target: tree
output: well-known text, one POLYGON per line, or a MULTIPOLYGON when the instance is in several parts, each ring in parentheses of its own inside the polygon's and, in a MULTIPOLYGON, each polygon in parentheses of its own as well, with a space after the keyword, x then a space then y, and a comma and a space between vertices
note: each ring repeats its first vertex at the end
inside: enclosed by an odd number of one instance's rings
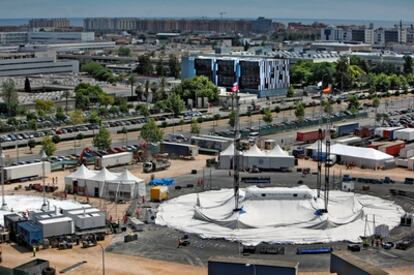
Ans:
POLYGON ((138 105, 136 106, 136 110, 140 112, 140 114, 146 118, 148 118, 149 114, 150 114, 147 106, 143 104, 142 105, 138 105))
POLYGON ((131 97, 132 97, 134 92, 134 88, 135 78, 133 74, 131 74, 128 79, 128 82, 131 88, 131 97))
POLYGON ((233 111, 231 111, 229 115, 229 122, 228 122, 231 127, 234 127, 235 123, 235 119, 236 113, 233 111))
POLYGON ((35 119, 31 119, 29 120, 28 121, 28 128, 35 131, 35 129, 36 131, 38 127, 37 122, 35 119))
POLYGON ((171 54, 169 57, 169 66, 170 76, 174 77, 175 78, 179 78, 180 74, 180 69, 181 71, 180 64, 180 63, 178 59, 175 55, 171 54))
POLYGON ((138 65, 136 70, 139 74, 143 75, 147 75, 149 76, 153 74, 153 66, 151 62, 151 59, 149 55, 145 54, 146 55, 139 56, 138 61, 138 65))
POLYGON ((141 131, 141 137, 147 142, 160 142, 163 138, 163 131, 159 128, 154 119, 151 118, 142 128, 141 131))
POLYGON ((75 104, 77 109, 86 110, 90 108, 91 104, 95 104, 98 103, 102 105, 107 106, 113 103, 113 98, 105 93, 98 85, 93 85, 86 83, 81 83, 75 87, 75 104))
POLYGON ((296 118, 300 121, 303 121, 305 114, 305 103, 304 105, 303 101, 298 101, 297 103, 296 101, 295 108, 295 114, 296 118))
POLYGON ((80 110, 75 110, 70 114, 70 118, 71 124, 76 125, 84 123, 85 117, 84 118, 84 113, 80 110))
POLYGON ((18 104, 18 97, 16 88, 15 83, 12 79, 8 79, 3 82, 2 87, 2 92, 3 90, 2 97, 7 110, 8 114, 9 117, 14 116, 16 113, 17 108, 18 104))
POLYGON ((191 126, 191 133, 194 134, 200 134, 201 128, 198 121, 194 119, 192 119, 191 126))
POLYGON ((112 138, 111 140, 110 132, 106 129, 102 127, 101 126, 98 132, 93 138, 93 145, 100 150, 106 150, 110 148, 112 143, 112 138))
POLYGON ((413 73, 413 60, 411 56, 404 56, 404 62, 403 71, 405 75, 408 75, 413 73))
POLYGON ((128 142, 128 129, 125 127, 124 126, 121 130, 121 134, 122 133, 124 134, 125 142, 125 146, 127 146, 128 142))
POLYGON ((165 72, 163 64, 163 61, 161 57, 160 57, 158 61, 157 60, 156 69, 156 73, 157 75, 162 77, 165 76, 165 72))
POLYGON ((55 153, 56 149, 56 146, 52 139, 51 140, 50 136, 45 136, 42 141, 42 148, 45 153, 47 156, 51 156, 55 153))
POLYGON ((263 116, 262 118, 265 123, 269 125, 270 124, 272 123, 273 119, 271 110, 269 108, 265 108, 264 110, 263 108, 263 116))
POLYGON ((206 97, 210 100, 213 101, 218 99, 219 91, 218 87, 205 76, 197 76, 189 81, 189 79, 183 80, 181 84, 177 85, 172 92, 178 94, 184 100, 191 99, 195 101, 197 97, 206 97))
POLYGON ((374 97, 372 100, 372 105, 375 109, 375 116, 377 119, 378 113, 378 108, 380 105, 380 99, 378 97, 374 97))
POLYGON ((101 117, 99 115, 96 111, 92 111, 89 115, 88 119, 89 123, 93 124, 97 124, 100 125, 102 121, 101 117))
POLYGON ((340 87, 342 91, 350 89, 352 87, 353 83, 352 75, 349 63, 347 57, 341 57, 338 61, 336 65, 336 68, 335 79, 338 87, 340 87))
POLYGON ((131 51, 130 48, 124 47, 120 47, 118 50, 118 55, 121 56, 129 56, 131 55, 131 51))
POLYGON ((360 103, 356 95, 352 95, 348 97, 348 110, 354 114, 358 112, 360 105, 360 103))
POLYGON ((84 135, 82 133, 78 133, 75 138, 78 140, 82 140, 84 137, 84 135))
POLYGON ((46 112, 44 113, 49 113, 53 110, 54 106, 54 102, 52 100, 48 100, 38 99, 35 102, 35 108, 38 113, 41 111, 46 112))
POLYGON ((294 90, 293 86, 289 86, 287 93, 286 97, 287 96, 289 98, 293 97, 295 93, 294 90))
POLYGON ((30 150, 30 153, 32 153, 32 149, 35 148, 36 144, 36 141, 34 139, 30 139, 28 142, 28 144, 27 144, 30 150))
POLYGON ((119 80, 115 77, 111 70, 107 68, 102 65, 95 62, 89 62, 81 67, 82 71, 86 72, 97 80, 102 81, 106 81, 112 83, 114 83, 119 80))
POLYGON ((64 113, 63 107, 59 106, 56 110, 55 116, 56 120, 60 121, 64 121, 66 118, 65 111, 64 113))
POLYGON ((24 89, 25 93, 31 93, 31 86, 30 81, 28 77, 26 77, 25 80, 24 89))
POLYGON ((178 116, 179 115, 184 111, 185 107, 185 103, 181 98, 180 96, 174 93, 173 93, 165 100, 165 104, 168 110, 169 111, 174 113, 174 116, 178 116))
POLYGON ((53 143, 58 144, 61 140, 59 136, 58 135, 54 135, 52 138, 53 143))

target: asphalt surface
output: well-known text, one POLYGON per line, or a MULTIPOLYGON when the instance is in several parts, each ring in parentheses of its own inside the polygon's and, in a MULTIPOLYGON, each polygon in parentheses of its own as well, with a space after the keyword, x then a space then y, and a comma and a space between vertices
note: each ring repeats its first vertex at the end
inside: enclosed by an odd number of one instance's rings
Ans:
MULTIPOLYGON (((195 235, 189 235, 190 246, 177 248, 178 240, 184 233, 165 227, 152 224, 147 224, 142 232, 138 232, 138 240, 130 243, 114 243, 107 249, 111 252, 177 262, 193 265, 206 266, 209 256, 236 256, 252 258, 285 260, 299 262, 299 271, 329 271, 330 254, 308 255, 296 255, 296 248, 301 247, 331 247, 335 250, 347 250, 347 242, 324 244, 302 245, 288 245, 284 244, 272 245, 272 247, 282 247, 286 250, 283 255, 269 255, 259 254, 241 255, 242 246, 237 243, 224 240, 203 239, 195 235)), ((414 261, 414 248, 405 251, 393 249, 388 251, 381 248, 368 248, 354 254, 357 256, 377 266, 385 268, 412 265, 414 261)), ((299 172, 250 174, 250 176, 269 176, 272 180, 271 186, 297 186, 299 181, 314 189, 316 185, 316 175, 308 175, 304 178, 299 172)), ((407 211, 412 211, 414 206, 414 200, 402 197, 391 197, 388 189, 393 188, 409 190, 411 186, 395 184, 370 185, 370 191, 364 193, 382 197, 386 199, 394 200, 407 211)), ((201 192, 203 188, 196 185, 197 179, 203 176, 201 170, 195 175, 188 175, 176 178, 178 185, 184 188, 180 190, 173 190, 170 194, 170 198, 193 192, 201 192), (185 188, 188 184, 194 184, 195 187, 185 188)), ((233 179, 226 171, 213 169, 211 178, 212 188, 231 188, 233 179)), ((391 231, 389 241, 397 241, 414 232, 408 228, 398 227, 391 231)), ((210 168, 205 168, 205 181, 207 186, 210 178, 210 168)), ((361 185, 357 185, 357 192, 362 192, 361 185)), ((242 173, 241 177, 249 175, 248 173, 242 173)), ((242 182, 241 187, 249 186, 242 182)), ((335 182, 340 182, 336 177, 335 182)), ((333 187, 340 184, 333 184, 333 187)))

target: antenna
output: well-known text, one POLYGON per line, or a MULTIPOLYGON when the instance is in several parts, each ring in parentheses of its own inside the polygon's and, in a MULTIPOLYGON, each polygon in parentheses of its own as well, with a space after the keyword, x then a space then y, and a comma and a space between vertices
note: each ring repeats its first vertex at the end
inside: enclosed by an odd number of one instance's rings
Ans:
POLYGON ((223 11, 219 13, 221 21, 222 19, 223 21, 223 16, 228 13, 223 11))

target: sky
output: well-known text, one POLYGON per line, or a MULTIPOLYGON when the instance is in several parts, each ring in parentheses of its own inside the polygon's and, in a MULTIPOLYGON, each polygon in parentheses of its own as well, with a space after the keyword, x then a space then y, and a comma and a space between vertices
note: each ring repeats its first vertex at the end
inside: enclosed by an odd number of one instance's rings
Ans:
POLYGON ((414 0, 0 0, 0 18, 26 18, 49 17, 97 17, 101 16, 114 17, 220 17, 219 12, 227 12, 223 17, 240 18, 251 18, 262 16, 273 18, 347 19, 358 20, 397 20, 414 21, 414 0))

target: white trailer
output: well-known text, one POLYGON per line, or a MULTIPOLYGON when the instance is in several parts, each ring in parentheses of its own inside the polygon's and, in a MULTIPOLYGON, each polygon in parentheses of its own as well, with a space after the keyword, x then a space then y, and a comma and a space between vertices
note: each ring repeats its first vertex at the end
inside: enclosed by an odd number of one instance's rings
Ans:
POLYGON ((414 141, 414 128, 406 128, 404 129, 403 129, 395 131, 395 135, 396 139, 398 139, 406 141, 414 141))
POLYGON ((97 169, 100 169, 104 167, 108 168, 111 167, 126 165, 131 163, 133 159, 133 153, 131 152, 121 152, 123 153, 119 153, 107 155, 101 157, 97 157, 95 165, 97 169))
POLYGON ((68 217, 61 217, 52 219, 41 220, 37 222, 41 225, 43 234, 43 238, 55 237, 60 236, 66 235, 70 235, 75 233, 75 228, 74 223, 72 218, 68 217))
POLYGON ((88 208, 86 209, 69 211, 67 212, 67 216, 71 217, 73 220, 75 224, 75 228, 78 230, 87 230, 105 227, 106 223, 106 218, 105 213, 95 208, 88 208))
MULTIPOLYGON (((27 164, 5 167, 4 170, 4 176, 5 182, 9 182, 27 180, 34 178, 42 177, 43 173, 43 163, 41 162, 36 162, 34 163, 27 164)), ((45 161, 44 164, 45 172, 45 176, 46 176, 51 173, 51 166, 50 162, 45 161)))

